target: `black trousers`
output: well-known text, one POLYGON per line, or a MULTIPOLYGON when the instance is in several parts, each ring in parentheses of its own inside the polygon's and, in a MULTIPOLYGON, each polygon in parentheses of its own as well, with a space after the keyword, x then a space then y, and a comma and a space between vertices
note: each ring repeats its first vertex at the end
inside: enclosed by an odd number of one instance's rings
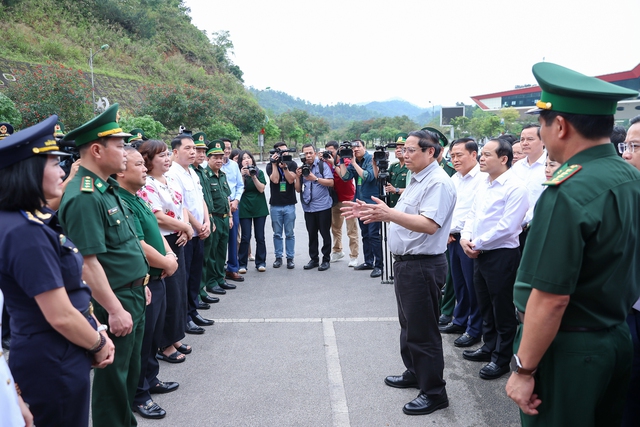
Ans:
POLYGON ((195 235, 184 247, 184 253, 186 270, 187 296, 187 322, 191 320, 191 317, 197 315, 197 309, 199 298, 200 285, 202 276, 204 257, 204 241, 195 235))
POLYGON ((323 257, 321 262, 330 262, 330 253, 332 241, 330 232, 332 216, 331 213, 331 208, 316 212, 305 212, 304 214, 306 226, 309 237, 309 255, 311 260, 318 262, 319 258, 318 245, 319 245, 318 232, 322 236, 323 244, 321 250, 323 257))
POLYGON ((446 256, 442 254, 432 258, 404 261, 396 261, 393 266, 394 274, 394 284, 397 302, 400 327, 400 345, 401 355, 406 369, 415 374, 421 391, 429 396, 434 397, 440 396, 444 392, 446 383, 443 376, 444 364, 442 340, 438 327, 438 319, 440 315, 439 303, 441 295, 441 290, 445 283, 448 270, 446 256))
POLYGON ((187 302, 186 267, 183 247, 176 244, 177 238, 177 234, 173 234, 164 236, 172 250, 178 257, 178 268, 174 274, 164 279, 166 287, 166 301, 167 301, 163 335, 161 340, 159 346, 163 348, 172 345, 176 342, 181 341, 185 336, 187 312, 187 302))
POLYGON ((166 297, 165 283, 162 279, 150 281, 148 285, 152 295, 151 303, 146 307, 145 316, 145 327, 141 351, 141 363, 140 378, 134 401, 134 405, 143 405, 151 398, 149 390, 159 382, 157 378, 159 371, 159 363, 156 357, 162 336, 167 302, 166 297))
POLYGON ((492 354, 491 361, 502 367, 508 364, 513 354, 513 343, 517 327, 517 321, 515 315, 515 308, 513 304, 513 289, 517 270, 520 260, 520 248, 509 249, 504 248, 483 252, 474 262, 474 284, 477 300, 483 321, 482 331, 484 344, 482 350, 492 354))

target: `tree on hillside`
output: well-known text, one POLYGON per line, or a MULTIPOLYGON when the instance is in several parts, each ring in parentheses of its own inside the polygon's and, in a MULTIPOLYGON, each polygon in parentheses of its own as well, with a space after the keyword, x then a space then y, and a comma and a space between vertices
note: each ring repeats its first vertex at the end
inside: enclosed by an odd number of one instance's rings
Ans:
POLYGON ((13 101, 0 92, 0 122, 4 122, 12 124, 13 128, 18 128, 22 122, 22 117, 20 113, 16 107, 13 101))
POLYGON ((151 116, 147 115, 134 117, 123 114, 118 122, 121 128, 126 132, 128 132, 134 129, 142 129, 146 137, 150 139, 156 139, 161 137, 167 130, 163 124, 155 120, 151 116))

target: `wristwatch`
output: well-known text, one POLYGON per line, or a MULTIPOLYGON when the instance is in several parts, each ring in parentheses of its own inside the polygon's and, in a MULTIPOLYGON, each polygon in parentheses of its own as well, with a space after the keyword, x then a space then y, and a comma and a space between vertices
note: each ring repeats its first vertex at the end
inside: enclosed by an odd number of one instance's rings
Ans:
POLYGON ((319 178, 316 177, 315 181, 314 182, 318 183, 319 179, 319 178))
POLYGON ((524 375, 533 376, 537 370, 537 367, 533 369, 525 369, 522 365, 520 359, 517 354, 514 354, 511 359, 510 366, 511 370, 517 374, 522 375, 524 375))

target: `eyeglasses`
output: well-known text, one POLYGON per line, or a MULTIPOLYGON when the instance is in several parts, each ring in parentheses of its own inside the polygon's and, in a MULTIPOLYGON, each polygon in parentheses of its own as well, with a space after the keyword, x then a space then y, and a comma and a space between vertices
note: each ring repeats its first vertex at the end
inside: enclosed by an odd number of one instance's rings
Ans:
POLYGON ((625 151, 629 151, 630 153, 634 153, 639 147, 640 149, 640 142, 632 141, 629 143, 618 143, 618 150, 620 154, 624 154, 625 151))
POLYGON ((418 151, 418 148, 414 147, 403 147, 401 150, 402 154, 409 153, 409 154, 413 154, 418 151))

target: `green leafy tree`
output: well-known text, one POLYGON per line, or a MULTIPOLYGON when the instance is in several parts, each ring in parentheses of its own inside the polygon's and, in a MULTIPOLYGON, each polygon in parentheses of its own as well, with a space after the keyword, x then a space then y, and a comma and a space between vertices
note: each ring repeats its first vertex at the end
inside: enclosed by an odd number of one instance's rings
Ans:
POLYGON ((20 113, 16 107, 13 101, 0 92, 0 122, 6 122, 12 124, 16 128, 20 127, 22 121, 22 117, 20 113))
POLYGON ((222 138, 227 138, 233 141, 238 141, 242 137, 242 133, 236 126, 228 122, 215 120, 212 124, 202 130, 207 136, 208 140, 212 140, 222 138))
POLYGON ((49 63, 45 65, 32 66, 30 70, 16 72, 17 82, 7 86, 6 95, 13 100, 23 119, 22 123, 23 127, 31 126, 45 119, 52 114, 57 114, 67 129, 73 129, 80 126, 92 117, 91 90, 83 71, 72 69, 60 64, 49 63))
POLYGON ((147 115, 135 117, 131 117, 124 115, 120 118, 119 125, 126 132, 137 128, 143 130, 146 137, 150 139, 157 139, 167 132, 166 128, 162 123, 155 120, 151 116, 147 115))

